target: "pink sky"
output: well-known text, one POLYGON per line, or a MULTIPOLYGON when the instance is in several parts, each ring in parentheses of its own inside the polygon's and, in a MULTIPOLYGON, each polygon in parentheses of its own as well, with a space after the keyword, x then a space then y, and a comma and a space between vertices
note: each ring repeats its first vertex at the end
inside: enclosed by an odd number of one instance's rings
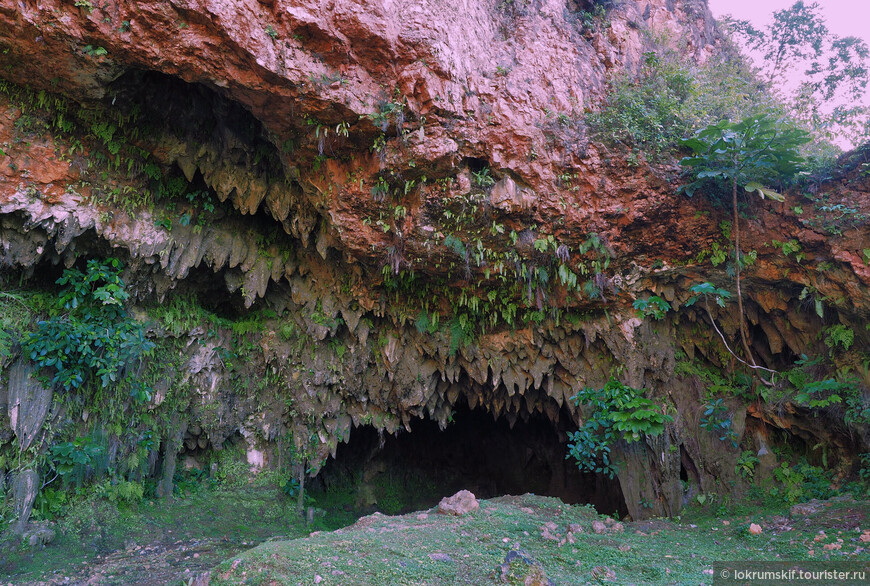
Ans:
MULTIPOLYGON (((815 0, 830 32, 841 37, 856 36, 861 38, 870 45, 870 0, 815 0)), ((772 12, 791 7, 796 0, 707 0, 710 10, 716 18, 729 14, 739 19, 749 20, 756 28, 761 29, 772 21, 772 12)), ((788 77, 786 88, 792 84, 796 87, 800 78, 800 68, 796 68, 788 77)), ((844 149, 852 146, 844 139, 836 142, 844 149)), ((865 94, 863 102, 870 107, 870 90, 865 94)), ((812 4, 814 0, 805 0, 806 5, 812 4)))
MULTIPOLYGON (((859 36, 870 44, 870 0, 816 0, 827 23, 829 30, 840 36, 859 36)), ((708 0, 709 8, 717 18, 726 14, 731 14, 738 18, 750 20, 757 26, 769 23, 773 12, 793 5, 795 0, 708 0)), ((805 0, 805 4, 811 4, 813 0, 805 0)))

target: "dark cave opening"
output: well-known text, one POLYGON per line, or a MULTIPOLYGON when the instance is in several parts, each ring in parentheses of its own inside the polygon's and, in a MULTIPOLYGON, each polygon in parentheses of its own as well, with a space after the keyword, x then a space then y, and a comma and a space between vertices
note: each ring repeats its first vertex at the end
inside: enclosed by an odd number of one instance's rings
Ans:
POLYGON ((346 500, 344 506, 362 512, 377 510, 391 515, 434 507, 443 498, 463 489, 471 490, 479 499, 528 493, 557 497, 570 504, 592 504, 602 513, 624 515, 628 513, 618 480, 599 474, 581 473, 573 461, 565 458, 567 437, 545 416, 536 413, 525 421, 519 419, 512 428, 504 418, 496 420, 487 412, 462 406, 457 408, 451 423, 443 430, 431 419, 414 420, 411 431, 393 435, 378 433, 372 425, 361 426, 353 430, 347 443, 339 445, 335 458, 327 463, 312 483, 313 492, 323 494, 343 492, 346 500))
POLYGON ((269 134, 258 119, 243 105, 228 98, 216 88, 198 83, 188 83, 181 79, 155 71, 129 70, 112 83, 109 93, 113 107, 139 113, 142 124, 157 127, 169 132, 184 140, 191 140, 198 143, 214 143, 223 146, 222 156, 237 159, 246 166, 255 167, 267 175, 284 176, 278 148, 269 140, 269 134))

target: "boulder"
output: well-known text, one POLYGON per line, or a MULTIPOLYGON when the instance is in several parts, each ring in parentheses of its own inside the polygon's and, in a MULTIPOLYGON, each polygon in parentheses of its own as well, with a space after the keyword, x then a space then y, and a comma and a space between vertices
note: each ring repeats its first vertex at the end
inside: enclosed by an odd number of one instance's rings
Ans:
POLYGON ((438 512, 441 514, 459 516, 467 514, 479 508, 479 503, 474 494, 467 490, 461 490, 452 496, 443 498, 438 505, 438 512))
POLYGON ((25 470, 17 474, 12 484, 13 506, 13 514, 16 521, 12 528, 13 533, 19 535, 23 535, 27 528, 27 523, 31 515, 33 504, 37 495, 40 485, 38 473, 34 470, 25 470))
POLYGON ((20 360, 9 369, 8 395, 10 424, 19 442, 19 447, 21 451, 27 450, 41 429, 49 411, 53 396, 52 388, 45 388, 41 382, 33 377, 33 368, 30 363, 20 360))
POLYGON ((48 527, 35 527, 26 531, 23 536, 23 540, 28 543, 31 547, 35 547, 39 546, 43 547, 49 544, 54 540, 56 533, 54 530, 48 527))

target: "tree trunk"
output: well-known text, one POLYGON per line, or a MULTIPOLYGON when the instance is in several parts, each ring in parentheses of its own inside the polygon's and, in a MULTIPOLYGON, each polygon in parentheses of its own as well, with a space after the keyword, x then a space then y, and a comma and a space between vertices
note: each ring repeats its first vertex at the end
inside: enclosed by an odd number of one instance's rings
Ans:
POLYGON ((740 233, 737 200, 737 186, 736 177, 732 177, 733 230, 735 247, 735 263, 736 285, 739 319, 739 327, 742 343, 748 362, 754 366, 756 365, 748 342, 747 327, 745 321, 741 287, 741 274, 740 233))

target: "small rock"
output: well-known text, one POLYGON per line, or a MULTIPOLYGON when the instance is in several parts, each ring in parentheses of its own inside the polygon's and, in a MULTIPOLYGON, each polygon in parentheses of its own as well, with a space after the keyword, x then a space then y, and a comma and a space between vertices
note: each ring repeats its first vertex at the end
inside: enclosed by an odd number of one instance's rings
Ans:
POLYGON ((862 543, 866 543, 870 542, 870 530, 865 530, 862 534, 859 538, 859 539, 862 543))
POLYGON ((497 572, 502 583, 521 583, 528 586, 549 586, 554 583, 547 577, 542 565, 531 556, 520 550, 514 549, 507 553, 504 562, 498 568, 497 572))
POLYGON ((441 553, 433 553, 428 556, 434 561, 449 562, 453 561, 449 554, 441 553))
POLYGON ((614 518, 610 517, 606 517, 604 521, 605 525, 609 527, 615 524, 616 522, 614 518))
POLYGON ((600 521, 595 520, 592 524, 592 528, 593 532, 597 534, 601 534, 606 533, 607 529, 606 525, 600 521))
POLYGON ((445 497, 439 502, 438 511, 441 514, 460 516, 464 515, 479 508, 479 503, 474 494, 467 490, 462 490, 450 497, 445 497))
POLYGON ((594 566, 591 571, 592 577, 597 580, 601 580, 612 581, 616 579, 616 575, 613 570, 606 566, 594 566))
POLYGON ((790 509, 790 516, 808 516, 820 512, 824 507, 824 503, 816 499, 813 499, 805 503, 794 504, 790 509))
POLYGON ((25 533, 23 537, 31 547, 42 546, 50 544, 54 539, 56 535, 54 530, 46 527, 39 527, 25 533))
POLYGON ((616 522, 610 527, 610 531, 614 533, 622 533, 624 530, 624 525, 620 522, 616 522))
POLYGON ((416 516, 417 520, 423 521, 428 519, 428 514, 424 513, 421 513, 416 516))
POLYGON ((618 549, 623 552, 627 552, 631 550, 631 546, 627 544, 623 544, 619 546, 618 549))
POLYGON ((323 579, 320 575, 315 575, 315 576, 314 580, 315 584, 319 584, 323 579))
POLYGON ((583 533, 584 531, 583 527, 581 524, 577 523, 573 523, 569 525, 569 532, 574 533, 583 533))
POLYGON ((722 522, 724 526, 728 526, 730 525, 730 521, 726 520, 723 520, 722 522))
POLYGON ((752 523, 749 528, 749 533, 753 535, 759 535, 763 532, 761 526, 755 523, 752 523))
POLYGON ((558 526, 553 522, 549 522, 541 527, 541 538, 548 540, 559 541, 560 539, 557 533, 558 526))

